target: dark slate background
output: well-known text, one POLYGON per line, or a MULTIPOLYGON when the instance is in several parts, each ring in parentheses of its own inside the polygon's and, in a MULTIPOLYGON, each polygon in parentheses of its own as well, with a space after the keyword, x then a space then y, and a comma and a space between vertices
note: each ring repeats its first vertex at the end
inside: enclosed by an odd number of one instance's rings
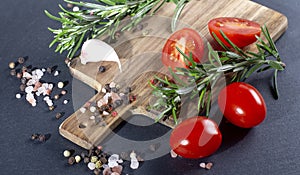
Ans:
MULTIPOLYGON (((50 26, 54 28, 60 27, 58 23, 49 19, 44 15, 43 10, 47 9, 54 14, 58 12, 58 3, 66 5, 63 1, 55 0, 1 0, 0 7, 0 102, 1 109, 0 116, 0 174, 5 175, 18 174, 35 175, 54 175, 71 175, 93 174, 83 163, 72 166, 67 165, 67 161, 62 155, 63 149, 74 149, 78 152, 83 150, 59 135, 58 127, 63 120, 74 112, 74 108, 72 104, 72 82, 83 88, 88 88, 84 84, 72 79, 64 62, 65 55, 54 54, 54 48, 47 48, 53 36, 46 28, 50 26), (29 58, 26 64, 36 67, 43 67, 56 66, 62 73, 57 77, 48 77, 48 81, 66 80, 70 82, 66 87, 68 93, 65 97, 71 101, 66 105, 58 105, 54 112, 49 112, 43 102, 38 103, 37 107, 33 108, 23 99, 16 99, 15 95, 19 90, 19 81, 9 75, 8 62, 15 61, 18 56, 28 56, 29 58), (46 143, 40 144, 29 141, 31 133, 50 133, 51 137, 46 143), (59 120, 55 120, 55 112, 64 111, 65 115, 59 120)), ((144 162, 138 170, 134 171, 130 170, 127 165, 124 171, 129 174, 142 175, 166 174, 179 175, 185 174, 190 175, 200 174, 217 175, 241 175, 263 174, 282 175, 295 175, 300 174, 300 135, 298 130, 300 125, 299 112, 300 82, 299 73, 300 61, 298 52, 300 43, 299 23, 300 19, 300 2, 296 0, 283 1, 279 0, 254 0, 257 2, 274 9, 286 15, 289 21, 289 27, 285 34, 278 40, 277 46, 284 61, 287 65, 287 69, 279 74, 278 82, 281 96, 279 100, 274 100, 269 88, 271 74, 268 73, 251 78, 248 82, 255 86, 262 94, 268 106, 268 112, 266 120, 260 125, 250 130, 239 129, 231 126, 224 126, 224 143, 217 153, 203 160, 196 160, 172 159, 169 155, 153 160, 144 162), (209 171, 197 167, 201 161, 209 161, 214 163, 213 168, 209 171)), ((130 130, 130 126, 126 126, 122 134, 136 134, 130 130)), ((163 133, 168 129, 158 125, 157 130, 163 133)), ((82 96, 83 101, 89 99, 90 95, 82 96)), ((151 134, 151 129, 145 132, 151 134)))

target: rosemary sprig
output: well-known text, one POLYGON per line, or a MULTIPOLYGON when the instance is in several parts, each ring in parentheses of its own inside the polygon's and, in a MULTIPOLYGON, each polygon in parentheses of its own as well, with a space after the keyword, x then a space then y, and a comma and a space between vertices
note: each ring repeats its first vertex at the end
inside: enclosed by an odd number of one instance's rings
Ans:
POLYGON ((62 5, 58 5, 62 11, 58 13, 58 17, 51 14, 46 10, 45 11, 46 15, 53 20, 59 21, 62 25, 62 28, 56 29, 48 28, 55 36, 49 47, 51 47, 56 43, 58 43, 55 52, 61 53, 68 50, 68 58, 72 59, 84 41, 91 38, 96 38, 107 34, 113 38, 114 38, 115 34, 118 29, 120 24, 126 17, 130 17, 131 21, 120 29, 122 31, 129 30, 137 24, 151 11, 150 15, 152 15, 166 3, 175 3, 176 7, 171 25, 173 30, 175 30, 176 24, 181 12, 185 5, 190 0, 98 0, 94 3, 86 2, 77 2, 69 0, 63 0, 66 2, 80 7, 83 9, 75 12, 67 10, 62 5))
POLYGON ((174 110, 178 112, 182 102, 181 97, 183 95, 189 95, 190 98, 198 97, 198 108, 199 112, 205 110, 207 116, 209 115, 212 99, 212 90, 223 74, 224 76, 232 82, 237 81, 243 81, 249 77, 255 72, 259 73, 270 69, 274 69, 273 86, 275 94, 275 98, 278 97, 277 76, 279 71, 285 70, 285 64, 282 62, 277 49, 265 25, 261 29, 264 36, 268 42, 263 41, 261 37, 257 37, 258 40, 256 45, 258 53, 244 51, 232 43, 221 30, 222 35, 228 43, 232 46, 233 50, 231 50, 222 43, 220 39, 215 35, 214 36, 219 43, 226 51, 215 51, 208 42, 208 61, 200 64, 193 61, 192 55, 186 56, 178 47, 177 49, 183 56, 189 64, 187 64, 188 68, 177 68, 175 72, 170 68, 170 72, 174 80, 178 79, 177 75, 184 75, 191 81, 186 85, 182 85, 182 83, 171 83, 171 81, 165 82, 160 78, 156 79, 161 82, 166 83, 164 87, 157 86, 153 86, 153 94, 157 96, 159 99, 155 104, 155 109, 163 108, 167 109, 160 114, 160 118, 158 120, 166 116, 171 116, 172 114, 176 125, 178 118, 174 110), (226 75, 230 74, 230 76, 226 76, 226 75))

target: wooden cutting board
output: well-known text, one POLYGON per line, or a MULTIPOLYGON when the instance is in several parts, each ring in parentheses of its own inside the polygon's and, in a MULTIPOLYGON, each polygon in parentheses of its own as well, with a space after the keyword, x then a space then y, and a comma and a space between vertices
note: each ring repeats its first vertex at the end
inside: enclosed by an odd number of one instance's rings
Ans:
MULTIPOLYGON (((112 45, 121 59, 122 65, 124 72, 120 74, 117 64, 112 62, 90 63, 83 66, 78 58, 73 60, 70 66, 70 70, 73 76, 83 82, 95 89, 99 92, 93 98, 89 100, 92 104, 97 102, 104 94, 101 92, 102 86, 113 81, 121 84, 121 87, 129 86, 134 87, 133 94, 137 95, 137 100, 129 105, 124 105, 116 109, 119 114, 115 117, 109 117, 105 119, 107 125, 103 126, 99 126, 90 118, 93 114, 88 110, 84 113, 77 111, 65 120, 59 127, 59 131, 62 136, 82 147, 88 149, 95 145, 100 144, 112 131, 119 123, 134 114, 142 114, 154 119, 158 113, 149 112, 145 109, 151 99, 151 89, 148 84, 148 80, 152 78, 157 72, 164 73, 168 73, 160 62, 160 53, 167 37, 171 34, 170 22, 175 6, 168 3, 156 14, 161 17, 155 17, 147 18, 140 23, 145 27, 142 29, 137 29, 132 32, 127 32, 124 38, 120 37, 118 41, 112 45), (102 73, 97 73, 100 65, 106 66, 108 68, 106 72, 102 73)), ((233 17, 244 18, 255 21, 262 25, 267 25, 272 38, 276 40, 286 31, 288 22, 285 16, 273 10, 248 0, 193 0, 186 5, 181 15, 178 28, 187 27, 192 27, 201 33, 209 42, 214 43, 207 29, 207 22, 211 19, 217 17, 233 17)), ((172 128, 174 126, 171 120, 167 120, 161 123, 172 128)), ((253 50, 253 45, 245 49, 253 50)))

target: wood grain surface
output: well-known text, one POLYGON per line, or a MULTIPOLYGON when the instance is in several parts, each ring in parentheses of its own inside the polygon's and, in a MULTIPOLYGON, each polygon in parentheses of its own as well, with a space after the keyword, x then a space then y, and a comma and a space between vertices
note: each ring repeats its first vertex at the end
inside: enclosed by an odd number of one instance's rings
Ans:
MULTIPOLYGON (((155 75, 159 75, 168 74, 166 68, 164 68, 160 60, 160 53, 164 44, 166 39, 171 34, 170 23, 170 17, 172 17, 175 6, 168 4, 163 7, 155 16, 147 18, 141 22, 143 29, 122 33, 119 39, 111 44, 115 49, 120 58, 124 72, 120 73, 117 64, 112 62, 105 62, 89 63, 85 65, 81 64, 78 58, 74 59, 70 66, 70 71, 74 77, 85 83, 100 92, 88 101, 95 102, 104 96, 101 92, 102 86, 113 81, 119 84, 123 88, 129 86, 134 87, 133 94, 137 95, 137 100, 133 103, 117 108, 118 117, 110 117, 106 119, 107 126, 100 126, 94 123, 89 117, 93 114, 89 111, 82 113, 78 110, 68 118, 60 125, 59 130, 60 134, 81 147, 88 149, 95 145, 100 144, 112 131, 119 123, 134 114, 143 114, 154 119, 158 113, 153 112, 149 112, 144 108, 152 101, 151 90, 147 82, 155 75), (106 66, 108 70, 104 73, 99 73, 98 70, 101 65, 106 66)), ((273 10, 248 0, 213 0, 207 1, 199 0, 193 0, 187 4, 182 13, 180 19, 177 30, 184 27, 191 27, 199 31, 208 42, 214 43, 207 29, 207 22, 211 19, 217 17, 235 17, 244 18, 255 21, 262 25, 267 25, 272 38, 276 40, 282 35, 287 28, 288 24, 287 18, 283 15, 273 10)), ((170 120, 166 120, 163 124, 172 127, 174 126, 170 120)), ((253 45, 246 48, 248 50, 254 50, 253 45)))

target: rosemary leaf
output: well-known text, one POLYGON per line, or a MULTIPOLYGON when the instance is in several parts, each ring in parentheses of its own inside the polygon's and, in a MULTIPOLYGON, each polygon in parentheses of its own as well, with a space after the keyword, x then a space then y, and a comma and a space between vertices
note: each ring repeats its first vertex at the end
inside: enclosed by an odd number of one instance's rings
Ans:
POLYGON ((273 78, 273 82, 274 92, 275 90, 274 98, 277 99, 279 98, 278 84, 277 81, 278 72, 277 68, 274 72, 273 78))
POLYGON ((172 32, 174 32, 176 29, 176 25, 179 17, 183 9, 188 1, 189 0, 181 0, 177 3, 176 3, 177 5, 175 9, 174 14, 172 18, 171 27, 172 32))

